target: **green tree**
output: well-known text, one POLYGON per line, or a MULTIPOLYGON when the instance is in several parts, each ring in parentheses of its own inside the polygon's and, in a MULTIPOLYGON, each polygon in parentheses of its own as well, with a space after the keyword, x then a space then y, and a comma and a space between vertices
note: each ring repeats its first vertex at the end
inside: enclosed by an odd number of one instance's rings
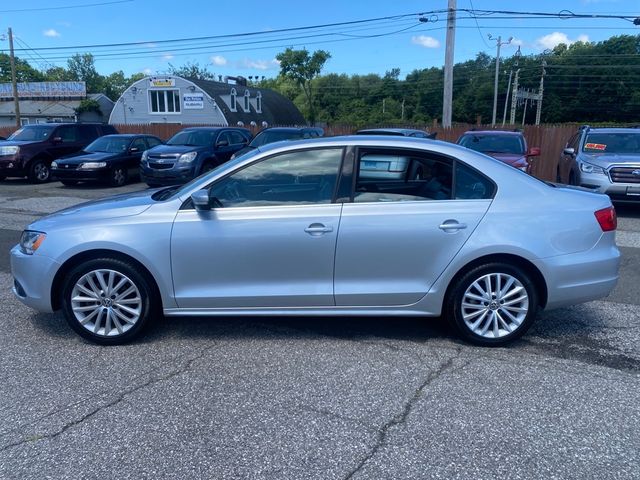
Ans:
POLYGON ((87 92, 92 93, 98 93, 102 92, 104 84, 104 77, 98 73, 96 69, 93 55, 89 53, 83 54, 74 54, 67 62, 68 69, 70 80, 75 81, 85 81, 87 92))
MULTIPOLYGON (((34 68, 26 61, 16 57, 15 60, 16 76, 17 82, 34 82, 43 81, 44 77, 42 73, 34 68)), ((10 58, 8 54, 0 53, 0 83, 11 82, 11 75, 10 58)))
POLYGON ((186 78, 193 78, 203 80, 215 80, 215 75, 211 72, 210 72, 206 66, 202 67, 196 62, 194 63, 189 62, 181 67, 175 67, 171 64, 169 64, 169 72, 174 75, 186 78))
POLYGON ((325 63, 331 56, 329 52, 322 50, 317 50, 311 56, 306 49, 298 50, 288 48, 283 52, 279 53, 276 58, 280 63, 280 73, 281 75, 294 81, 302 89, 307 101, 310 122, 315 123, 315 114, 312 82, 320 73, 325 63))

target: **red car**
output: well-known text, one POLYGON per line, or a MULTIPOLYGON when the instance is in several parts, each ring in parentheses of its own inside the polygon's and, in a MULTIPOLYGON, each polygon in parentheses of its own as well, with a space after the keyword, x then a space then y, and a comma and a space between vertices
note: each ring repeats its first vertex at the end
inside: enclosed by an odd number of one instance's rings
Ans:
POLYGON ((521 131, 501 131, 497 130, 475 131, 466 131, 455 143, 491 156, 507 164, 524 171, 530 174, 531 166, 530 157, 540 156, 540 148, 534 147, 528 149, 526 140, 521 131))

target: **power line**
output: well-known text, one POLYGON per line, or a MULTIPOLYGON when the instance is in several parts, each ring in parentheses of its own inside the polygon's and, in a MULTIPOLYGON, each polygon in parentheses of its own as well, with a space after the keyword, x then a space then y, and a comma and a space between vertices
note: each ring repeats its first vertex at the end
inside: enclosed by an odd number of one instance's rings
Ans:
POLYGON ((0 13, 19 13, 41 11, 59 10, 68 9, 83 8, 108 5, 126 3, 130 3, 135 0, 115 0, 113 1, 105 2, 88 4, 72 5, 66 6, 44 7, 18 9, 0 10, 0 13))

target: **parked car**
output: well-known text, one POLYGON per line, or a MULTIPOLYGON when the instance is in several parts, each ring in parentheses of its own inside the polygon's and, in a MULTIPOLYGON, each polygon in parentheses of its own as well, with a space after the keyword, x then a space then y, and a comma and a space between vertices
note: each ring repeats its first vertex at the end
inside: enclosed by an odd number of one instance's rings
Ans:
POLYGON ((5 141, 0 145, 0 181, 8 177, 22 177, 27 176, 31 182, 36 183, 48 182, 51 176, 50 167, 52 161, 67 155, 80 151, 97 138, 104 135, 118 133, 114 126, 103 124, 81 123, 48 123, 42 124, 26 125, 16 131, 5 141))
POLYGON ((143 153, 140 168, 142 180, 151 186, 182 184, 204 173, 229 160, 233 154, 247 145, 251 139, 251 134, 249 130, 242 128, 234 128, 194 127, 181 130, 167 141, 165 145, 159 145, 143 153))
POLYGON ((316 138, 324 136, 324 130, 316 127, 270 127, 260 131, 247 146, 232 155, 231 159, 235 158, 254 149, 270 143, 287 140, 294 140, 316 138))
POLYGON ((573 185, 577 185, 607 194, 615 201, 626 202, 640 202, 640 129, 634 128, 592 128, 585 126, 579 129, 569 140, 561 155, 556 175, 557 182, 573 185))
POLYGON ((131 178, 139 175, 141 157, 144 151, 162 144, 159 138, 149 135, 127 134, 101 136, 81 151, 52 162, 51 167, 52 176, 58 179, 66 186, 75 185, 79 182, 105 182, 116 187, 122 186, 131 178))
POLYGON ((472 130, 466 132, 460 137, 456 143, 470 149, 484 153, 505 163, 528 173, 531 173, 531 158, 540 155, 540 148, 534 147, 529 149, 525 138, 522 132, 518 131, 501 131, 497 130, 477 131, 472 130))
POLYGON ((446 316, 467 340, 484 345, 501 345, 521 336, 530 326, 540 308, 551 309, 605 297, 617 283, 620 254, 615 243, 616 215, 608 196, 544 182, 469 149, 449 143, 408 138, 351 136, 276 143, 250 152, 185 185, 118 196, 74 207, 40 219, 28 226, 10 253, 15 295, 26 305, 47 313, 61 308, 70 326, 85 339, 104 344, 117 344, 133 339, 158 316, 327 315, 446 316), (370 153, 409 158, 409 171, 420 164, 424 178, 372 179, 360 175, 361 158, 370 153))
POLYGON ((437 135, 437 132, 430 133, 422 130, 401 128, 372 128, 370 129, 361 129, 356 132, 357 135, 380 135, 403 136, 422 138, 435 139, 437 135))

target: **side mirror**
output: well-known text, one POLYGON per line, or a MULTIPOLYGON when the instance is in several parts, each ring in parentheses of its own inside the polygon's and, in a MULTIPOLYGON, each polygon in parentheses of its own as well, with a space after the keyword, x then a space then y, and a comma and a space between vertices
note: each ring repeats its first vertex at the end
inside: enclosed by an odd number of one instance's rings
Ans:
POLYGON ((131 147, 129 150, 130 153, 134 153, 139 152, 140 149, 137 147, 131 147))
POLYGON ((438 132, 431 132, 433 133, 429 133, 427 136, 428 139, 436 139, 437 135, 438 132))
POLYGON ((209 197, 209 192, 205 189, 201 189, 191 194, 191 199, 196 210, 201 211, 207 211, 211 209, 211 205, 209 197))
POLYGON ((528 152, 527 155, 529 157, 539 156, 541 152, 541 149, 538 147, 531 147, 528 152))
POLYGON ((230 145, 228 144, 230 143, 226 140, 221 140, 216 143, 216 147, 222 147, 230 145))
POLYGON ((52 143, 57 144, 62 143, 62 137, 58 137, 60 136, 52 138, 52 143))
POLYGON ((573 156, 575 153, 575 149, 570 147, 563 149, 563 153, 566 155, 573 156))

